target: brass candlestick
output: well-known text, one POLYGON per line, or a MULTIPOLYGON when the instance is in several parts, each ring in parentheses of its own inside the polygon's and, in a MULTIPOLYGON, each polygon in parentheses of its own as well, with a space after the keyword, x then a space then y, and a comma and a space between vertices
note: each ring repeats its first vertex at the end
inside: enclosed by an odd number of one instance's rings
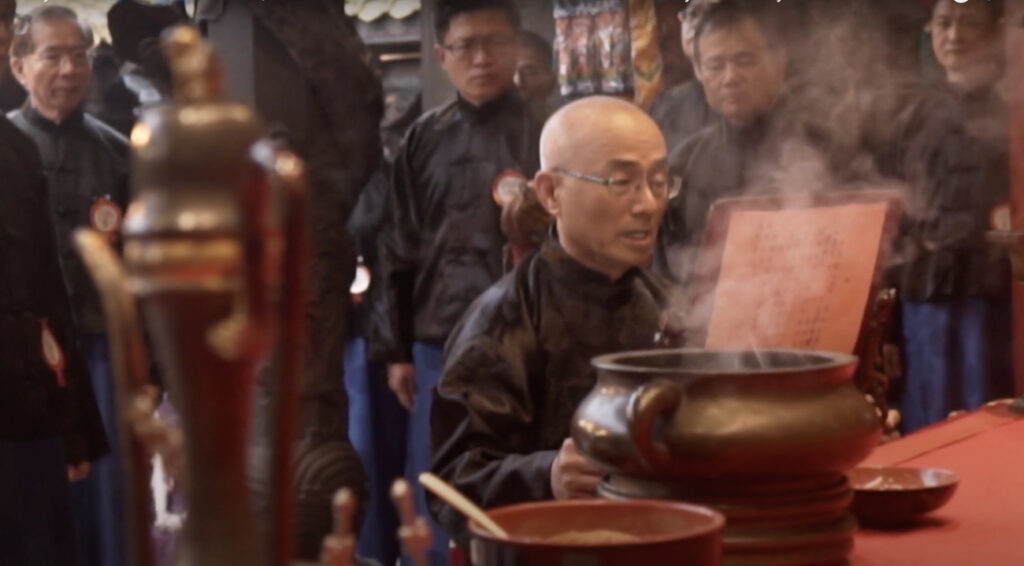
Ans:
MULTIPOLYGON (((103 295, 119 377, 121 419, 126 427, 146 372, 142 325, 134 309, 138 305, 172 400, 181 413, 185 456, 184 484, 190 508, 176 561, 181 566, 265 565, 284 566, 291 558, 292 453, 301 367, 306 239, 303 169, 301 160, 263 140, 264 126, 247 106, 223 101, 219 62, 194 28, 183 26, 164 36, 163 47, 174 76, 174 97, 172 105, 146 110, 132 134, 134 199, 125 218, 123 268, 107 243, 85 231, 77 236, 78 246, 103 295), (278 391, 274 448, 270 456, 273 470, 269 538, 259 531, 247 482, 248 451, 255 369, 267 356, 276 340, 281 342, 283 367, 278 391)), ((134 481, 134 509, 149 499, 146 482, 134 481)), ((135 564, 151 564, 147 546, 141 543, 133 552, 135 564)), ((139 446, 133 446, 134 477, 142 475, 139 446)), ((143 529, 150 523, 137 517, 134 523, 143 529)))

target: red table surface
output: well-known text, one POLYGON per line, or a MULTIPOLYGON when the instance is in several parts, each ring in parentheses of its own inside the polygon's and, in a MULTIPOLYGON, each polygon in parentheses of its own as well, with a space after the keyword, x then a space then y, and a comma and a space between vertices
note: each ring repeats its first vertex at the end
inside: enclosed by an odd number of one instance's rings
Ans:
POLYGON ((865 465, 883 465, 945 468, 956 472, 962 479, 951 502, 912 527, 894 531, 861 530, 857 535, 850 566, 942 566, 947 565, 1024 566, 1024 419, 1014 417, 1003 407, 985 409, 929 428, 879 448, 865 465))
MULTIPOLYGON (((1004 405, 983 409, 930 427, 898 440, 879 447, 863 465, 872 466, 934 467, 950 469, 961 477, 957 491, 949 503, 911 528, 893 531, 861 530, 856 537, 856 546, 850 560, 850 566, 1024 566, 1024 419, 1010 413, 1004 405)), ((469 563, 460 552, 454 551, 451 566, 462 566, 469 563)))

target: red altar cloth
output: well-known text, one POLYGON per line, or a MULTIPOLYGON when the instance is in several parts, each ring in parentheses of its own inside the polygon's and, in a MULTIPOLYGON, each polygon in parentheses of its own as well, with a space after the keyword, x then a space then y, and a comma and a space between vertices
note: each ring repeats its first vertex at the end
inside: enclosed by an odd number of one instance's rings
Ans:
POLYGON ((851 566, 930 566, 965 565, 1008 566, 1024 565, 1024 418, 1015 417, 1004 407, 990 407, 928 428, 879 448, 865 464, 917 467, 936 467, 949 469, 961 476, 960 484, 952 500, 945 506, 912 527, 894 531, 861 530, 857 535, 851 566))
MULTIPOLYGON (((1004 405, 982 409, 932 426, 878 448, 863 465, 876 466, 939 467, 953 470, 962 479, 950 503, 910 528, 891 531, 863 530, 857 534, 855 549, 849 562, 853 566, 1024 566, 1024 418, 1011 414, 1004 405)), ((468 564, 463 555, 455 551, 451 565, 458 566, 468 564)))

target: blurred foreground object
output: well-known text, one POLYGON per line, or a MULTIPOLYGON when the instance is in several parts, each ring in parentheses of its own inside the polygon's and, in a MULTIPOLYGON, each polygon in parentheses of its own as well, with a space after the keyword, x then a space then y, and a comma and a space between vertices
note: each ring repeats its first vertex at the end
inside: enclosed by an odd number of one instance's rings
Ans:
MULTIPOLYGON (((145 346, 142 341, 144 321, 173 402, 181 414, 184 451, 184 483, 190 507, 176 564, 195 566, 228 564, 281 565, 290 562, 292 534, 293 457, 299 380, 302 366, 307 232, 302 161, 261 138, 265 127, 247 106, 222 101, 223 83, 219 61, 193 28, 181 26, 164 35, 163 48, 173 73, 174 103, 146 111, 132 133, 134 198, 125 220, 123 268, 104 239, 89 231, 78 232, 76 242, 103 296, 117 374, 120 427, 132 425, 153 448, 165 447, 174 455, 175 437, 151 427, 152 401, 147 408, 145 346), (261 536, 246 480, 255 370, 277 341, 280 345, 282 366, 274 415, 274 445, 269 455, 273 492, 269 519, 271 536, 261 536)), ((139 443, 130 449, 131 507, 136 510, 134 564, 150 564, 152 558, 142 531, 148 532, 148 486, 141 479, 143 455, 139 443)))
POLYGON ((424 517, 416 517, 413 492, 408 482, 403 479, 397 479, 392 486, 392 499, 399 513, 401 524, 398 535, 405 553, 412 561, 413 566, 427 566, 429 563, 427 559, 427 552, 433 542, 430 528, 424 517))
MULTIPOLYGON (((349 291, 356 269, 355 245, 345 228, 349 216, 381 158, 380 120, 384 110, 380 81, 342 4, 333 0, 304 0, 300 2, 254 2, 247 0, 201 0, 197 14, 199 26, 224 60, 225 93, 250 105, 262 117, 275 139, 283 140, 305 163, 310 251, 305 268, 309 279, 302 342, 307 351, 301 377, 299 422, 296 428, 296 557, 311 562, 319 557, 322 538, 332 531, 331 499, 339 488, 349 487, 359 504, 354 519, 358 529, 368 499, 367 481, 361 462, 348 438, 348 401, 342 379, 344 348, 351 306, 349 291)), ((278 427, 272 417, 279 396, 275 387, 283 366, 283 351, 278 347, 260 370, 256 383, 255 404, 267 408, 254 414, 249 480, 255 496, 257 516, 273 514, 269 498, 275 486, 268 456, 278 427)))

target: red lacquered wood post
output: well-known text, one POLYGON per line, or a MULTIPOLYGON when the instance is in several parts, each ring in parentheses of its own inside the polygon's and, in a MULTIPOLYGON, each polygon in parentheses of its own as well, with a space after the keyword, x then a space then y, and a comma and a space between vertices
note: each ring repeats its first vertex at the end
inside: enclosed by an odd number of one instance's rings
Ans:
MULTIPOLYGON (((1024 0, 1013 0, 1007 2, 1006 39, 1007 80, 1010 110, 1010 139, 1012 182, 1011 202, 1013 230, 1024 230, 1024 0)), ((1014 359, 1016 371, 1016 382, 1018 395, 1024 394, 1024 281, 1019 281, 1014 287, 1014 359)))

